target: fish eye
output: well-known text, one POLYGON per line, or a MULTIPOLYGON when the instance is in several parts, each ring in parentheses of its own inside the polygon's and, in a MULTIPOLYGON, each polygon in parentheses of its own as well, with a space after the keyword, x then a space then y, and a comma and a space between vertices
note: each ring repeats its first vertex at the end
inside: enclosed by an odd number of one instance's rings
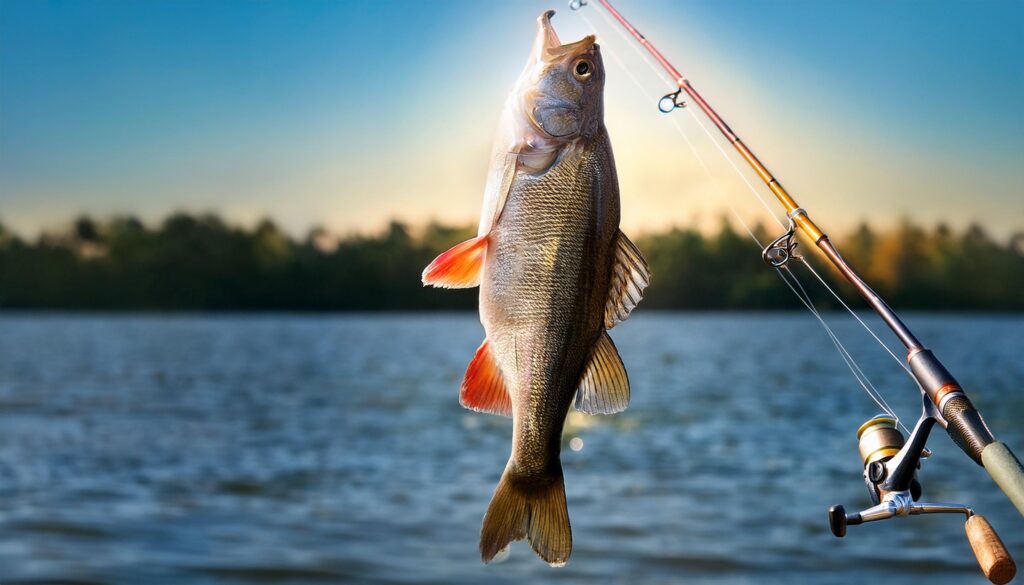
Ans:
POLYGON ((586 80, 592 76, 594 69, 593 63, 587 59, 580 59, 575 62, 572 70, 575 78, 580 81, 586 80))

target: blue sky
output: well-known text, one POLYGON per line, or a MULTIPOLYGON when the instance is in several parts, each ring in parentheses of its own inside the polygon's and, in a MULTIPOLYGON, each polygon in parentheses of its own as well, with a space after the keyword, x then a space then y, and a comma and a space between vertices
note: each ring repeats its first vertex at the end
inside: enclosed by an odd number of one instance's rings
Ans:
MULTIPOLYGON (((565 41, 590 31, 562 2, 242 2, 238 1, 58 2, 0 0, 0 220, 26 235, 58 226, 83 211, 98 216, 132 212, 152 221, 175 209, 218 211, 241 223, 269 214, 297 234, 316 224, 341 232, 375 230, 391 218, 469 222, 477 217, 492 134, 505 94, 527 56, 536 16, 548 6, 560 10, 554 24, 565 41)), ((863 218, 880 225, 905 216, 919 221, 982 222, 1003 236, 1024 224, 1024 2, 761 1, 620 2, 618 6, 693 82, 824 227, 842 231, 863 218)), ((673 113, 714 173, 709 180, 673 128, 608 56, 607 121, 619 165, 625 226, 633 231, 697 222, 715 225, 727 199, 751 222, 765 216, 688 114, 673 113)), ((665 89, 590 5, 585 9, 605 50, 620 58, 651 95, 665 89)))

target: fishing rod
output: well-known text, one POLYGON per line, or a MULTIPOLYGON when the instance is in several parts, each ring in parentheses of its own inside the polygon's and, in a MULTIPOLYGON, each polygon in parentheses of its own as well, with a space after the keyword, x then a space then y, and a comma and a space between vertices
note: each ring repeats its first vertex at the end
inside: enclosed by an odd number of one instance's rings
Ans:
MULTIPOLYGON (((996 439, 962 387, 931 350, 927 349, 895 312, 857 273, 841 255, 829 238, 772 173, 695 88, 608 0, 594 0, 640 44, 671 78, 677 89, 658 100, 658 109, 666 114, 687 105, 680 95, 685 94, 707 117, 771 191, 786 211, 788 230, 763 249, 762 258, 774 269, 784 268, 795 257, 795 234, 797 229, 814 244, 888 326, 906 349, 908 370, 920 389, 923 413, 905 441, 894 416, 882 415, 863 423, 857 434, 864 467, 863 476, 875 506, 859 512, 847 513, 841 504, 829 509, 830 528, 837 537, 844 536, 848 526, 900 516, 939 513, 963 513, 967 518, 966 531, 983 571, 993 583, 1007 583, 1015 573, 1014 562, 989 523, 964 505, 918 502, 922 490, 915 474, 921 460, 929 454, 925 444, 933 427, 938 423, 969 457, 984 468, 1021 514, 1024 515, 1024 468, 1008 446, 996 439)), ((578 10, 587 4, 587 0, 571 0, 571 10, 578 10)), ((844 351, 826 325, 827 330, 843 355, 844 351)), ((816 310, 801 297, 816 316, 816 310)))

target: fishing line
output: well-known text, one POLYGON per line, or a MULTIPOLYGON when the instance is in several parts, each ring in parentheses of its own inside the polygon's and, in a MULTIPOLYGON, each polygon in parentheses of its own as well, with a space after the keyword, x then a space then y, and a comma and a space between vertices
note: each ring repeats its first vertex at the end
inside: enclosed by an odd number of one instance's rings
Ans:
MULTIPOLYGON (((712 183, 718 183, 717 179, 707 165, 694 144, 681 126, 676 118, 672 117, 670 121, 676 128, 678 133, 684 140, 706 175, 712 183)), ((627 75, 644 96, 652 102, 656 100, 619 57, 617 53, 605 47, 603 52, 609 56, 627 75)), ((726 204, 733 215, 739 222, 759 247, 764 247, 755 234, 739 214, 728 198, 721 197, 722 201, 726 204)), ((584 14, 579 13, 580 17, 596 32, 597 28, 584 14)), ((603 12, 599 12, 607 21, 608 17, 603 12)), ((647 58, 640 52, 641 57, 647 58)))
POLYGON ((835 346, 840 355, 855 378, 872 400, 885 412, 894 418, 895 422, 909 434, 909 430, 901 423, 899 417, 888 404, 881 392, 877 390, 852 356, 813 304, 810 296, 794 273, 787 266, 774 268, 781 278, 810 312, 820 323, 835 346), (800 292, 798 291, 785 275, 790 275, 800 292))
MULTIPOLYGON (((748 178, 736 164, 732 157, 725 151, 718 140, 691 108, 684 108, 704 132, 733 169, 737 175, 766 210, 770 216, 774 218, 781 228, 786 229, 786 225, 778 216, 774 210, 765 200, 758 189, 752 185, 748 178)), ((860 318, 804 257, 797 257, 801 262, 841 305, 870 335, 908 375, 912 376, 908 367, 874 331, 871 327, 860 318)), ((677 84, 651 61, 649 56, 636 45, 605 11, 597 9, 597 11, 605 21, 642 60, 653 73, 667 85, 674 89, 677 84)), ((651 101, 656 101, 617 56, 614 58, 620 67, 626 72, 633 82, 651 101)), ((673 123, 700 161, 707 172, 707 167, 675 118, 671 118, 673 123)), ((596 33, 597 29, 581 10, 575 11, 596 33)))
MULTIPOLYGON (((813 304, 811 297, 795 273, 785 267, 775 267, 777 274, 798 299, 819 322, 858 383, 877 406, 895 419, 897 424, 909 433, 895 412, 888 404, 884 397, 871 382, 860 366, 813 304)), ((740 178, 769 214, 783 228, 787 227, 751 183, 709 130, 691 108, 682 108, 687 110, 692 118, 704 132, 740 178)), ((839 296, 802 256, 796 256, 801 262, 829 292, 909 375, 909 369, 874 332, 839 296)), ((667 84, 674 87, 674 83, 661 71, 648 58, 611 20, 602 10, 597 11, 658 77, 667 84)), ((616 53, 606 46, 604 51, 630 79, 643 95, 651 101, 656 100, 616 53)), ((712 183, 717 181, 692 141, 674 116, 671 121, 712 183)), ((760 249, 765 247, 728 199, 719 191, 720 198, 727 206, 732 214, 760 249)), ((596 34, 598 27, 580 11, 576 12, 596 34)))

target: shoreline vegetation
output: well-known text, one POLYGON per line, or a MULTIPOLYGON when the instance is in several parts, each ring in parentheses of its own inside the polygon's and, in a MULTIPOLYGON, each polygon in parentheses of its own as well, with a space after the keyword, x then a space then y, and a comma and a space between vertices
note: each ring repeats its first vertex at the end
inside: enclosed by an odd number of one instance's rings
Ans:
MULTIPOLYGON (((438 253, 475 234, 475 228, 432 223, 414 228, 395 221, 378 234, 339 236, 314 228, 303 238, 292 238, 267 219, 250 229, 232 225, 213 214, 176 213, 154 226, 128 216, 99 221, 83 216, 63 231, 28 240, 0 226, 0 309, 37 310, 192 311, 325 311, 470 310, 476 308, 477 289, 450 292, 420 285, 420 272, 438 253)), ((943 225, 924 227, 904 221, 893 229, 875 230, 863 223, 851 233, 834 236, 840 250, 869 283, 894 306, 903 310, 1024 311, 1024 231, 1000 243, 975 224, 957 232, 943 225)), ((634 240, 651 265, 653 279, 640 309, 741 310, 799 309, 798 301, 772 269, 764 265, 752 241, 724 220, 712 234, 686 227, 636 236, 634 240)), ((820 309, 841 308, 822 286, 801 266, 793 267, 820 309)), ((855 309, 864 307, 848 285, 821 260, 812 260, 819 272, 855 309)), ((774 239, 763 227, 754 228, 761 242, 774 239)), ((811 244, 803 241, 797 251, 815 257, 811 244)))

